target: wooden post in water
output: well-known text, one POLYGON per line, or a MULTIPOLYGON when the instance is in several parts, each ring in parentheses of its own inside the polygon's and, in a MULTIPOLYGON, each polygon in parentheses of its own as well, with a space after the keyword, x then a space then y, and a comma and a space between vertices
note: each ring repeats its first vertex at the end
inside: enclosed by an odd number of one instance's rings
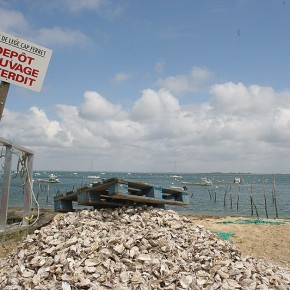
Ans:
POLYGON ((239 209, 239 204, 240 190, 240 185, 238 189, 237 202, 237 212, 239 209))
POLYGON ((210 200, 212 199, 211 191, 212 190, 208 189, 210 200))
POLYGON ((10 83, 3 81, 1 81, 0 88, 0 122, 3 116, 4 107, 6 102, 7 97, 10 85, 10 83))
POLYGON ((252 190, 252 186, 251 184, 250 191, 250 198, 251 210, 251 214, 253 217, 253 203, 252 190))
POLYGON ((264 198, 264 203, 265 209, 266 217, 269 218, 268 214, 267 205, 266 191, 265 187, 265 183, 266 181, 262 179, 263 184, 264 198))
POLYGON ((277 201, 276 196, 277 198, 276 192, 276 188, 275 177, 273 174, 273 180, 272 195, 272 199, 275 207, 276 217, 277 219, 278 217, 278 212, 277 205, 277 201))
POLYGON ((228 189, 228 186, 226 186, 226 189, 224 195, 224 207, 226 207, 226 197, 228 189))

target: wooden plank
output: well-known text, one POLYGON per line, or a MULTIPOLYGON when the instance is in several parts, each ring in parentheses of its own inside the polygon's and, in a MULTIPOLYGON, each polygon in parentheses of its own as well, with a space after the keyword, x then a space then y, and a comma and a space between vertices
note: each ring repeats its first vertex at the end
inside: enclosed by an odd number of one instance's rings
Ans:
POLYGON ((78 195, 78 203, 81 205, 90 205, 111 204, 117 206, 121 206, 125 205, 130 206, 134 206, 136 202, 128 200, 120 201, 117 202, 107 195, 103 195, 98 192, 94 192, 88 191, 87 192, 83 192, 78 195))
POLYGON ((28 154, 34 155, 33 151, 30 150, 19 145, 15 144, 14 143, 10 141, 0 137, 0 144, 6 146, 10 146, 19 151, 24 152, 28 154))
POLYGON ((66 200, 71 201, 77 201, 77 192, 69 191, 71 192, 64 193, 66 194, 57 195, 54 197, 54 201, 66 200))
POLYGON ((134 206, 137 205, 131 202, 130 204, 128 201, 122 202, 114 202, 110 200, 107 200, 103 199, 105 200, 93 201, 83 201, 79 202, 79 205, 88 206, 102 206, 111 207, 109 206, 115 207, 126 206, 126 207, 130 206, 134 206))
POLYGON ((2 185, 2 189, 0 193, 0 231, 4 231, 6 228, 7 218, 8 206, 10 187, 11 174, 12 160, 12 147, 8 146, 6 146, 5 156, 4 167, 3 181, 2 185))
POLYGON ((59 201, 54 201, 54 211, 59 212, 66 212, 73 211, 72 201, 68 200, 57 200, 59 201))
POLYGON ((134 201, 138 202, 149 203, 163 204, 178 205, 182 206, 184 205, 188 205, 188 203, 184 202, 169 200, 160 199, 154 198, 149 197, 132 195, 126 194, 117 194, 112 196, 111 197, 111 198, 116 199, 122 199, 134 201))
POLYGON ((5 81, 1 81, 0 88, 0 122, 3 116, 3 113, 7 97, 10 85, 10 83, 5 81))
POLYGON ((82 192, 77 195, 77 199, 79 204, 82 204, 92 202, 96 202, 101 200, 101 197, 99 193, 88 191, 84 191, 86 192, 82 192))

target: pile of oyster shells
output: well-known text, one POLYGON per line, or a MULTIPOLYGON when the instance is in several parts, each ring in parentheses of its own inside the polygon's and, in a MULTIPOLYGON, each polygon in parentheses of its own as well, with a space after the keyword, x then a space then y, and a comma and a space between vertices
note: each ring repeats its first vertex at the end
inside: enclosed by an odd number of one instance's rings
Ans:
POLYGON ((180 216, 175 211, 149 208, 120 208, 116 209, 86 210, 56 215, 53 222, 29 235, 18 247, 16 251, 5 259, 0 261, 0 289, 61 289, 65 290, 74 289, 112 289, 116 290, 139 289, 272 289, 290 289, 290 275, 289 270, 272 265, 264 260, 260 260, 249 257, 242 257, 241 253, 228 241, 223 240, 217 235, 192 222, 184 216, 180 216))

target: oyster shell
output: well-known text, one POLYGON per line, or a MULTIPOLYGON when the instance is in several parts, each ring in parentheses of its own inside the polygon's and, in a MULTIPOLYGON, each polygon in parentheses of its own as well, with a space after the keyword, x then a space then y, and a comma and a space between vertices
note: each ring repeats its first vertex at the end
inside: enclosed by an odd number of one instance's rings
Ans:
POLYGON ((240 252, 228 241, 221 240, 218 236, 171 210, 162 210, 145 207, 143 208, 127 208, 105 209, 91 211, 86 210, 64 214, 57 214, 51 224, 37 230, 26 238, 10 256, 0 261, 0 289, 60 289, 64 290, 79 289, 112 289, 116 290, 153 289, 290 289, 290 274, 288 269, 275 266, 266 261, 242 256, 240 252))

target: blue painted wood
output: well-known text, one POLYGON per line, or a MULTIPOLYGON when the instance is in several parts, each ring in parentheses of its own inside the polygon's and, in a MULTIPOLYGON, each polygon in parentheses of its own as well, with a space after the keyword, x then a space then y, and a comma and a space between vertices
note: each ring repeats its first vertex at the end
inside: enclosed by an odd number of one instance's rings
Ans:
POLYGON ((116 183, 110 184, 108 187, 108 192, 109 196, 112 196, 116 194, 127 194, 128 192, 128 185, 123 183, 117 182, 116 183))
POLYGON ((85 191, 78 194, 78 203, 80 204, 84 204, 97 202, 101 200, 100 194, 98 194, 95 192, 87 191, 85 191))
POLYGON ((172 189, 165 189, 160 187, 152 186, 146 183, 128 181, 117 178, 112 178, 92 187, 84 187, 72 192, 68 192, 65 194, 56 196, 54 199, 55 203, 55 211, 67 211, 72 208, 72 201, 76 201, 81 205, 90 205, 96 207, 104 206, 105 207, 112 206, 110 207, 121 206, 134 206, 147 205, 164 208, 166 204, 183 206, 189 204, 188 193, 172 189))
POLYGON ((185 203, 189 204, 189 197, 187 193, 182 193, 181 197, 181 201, 185 203))
POLYGON ((73 211, 72 201, 68 200, 59 200, 54 202, 54 211, 59 212, 66 212, 73 211))

